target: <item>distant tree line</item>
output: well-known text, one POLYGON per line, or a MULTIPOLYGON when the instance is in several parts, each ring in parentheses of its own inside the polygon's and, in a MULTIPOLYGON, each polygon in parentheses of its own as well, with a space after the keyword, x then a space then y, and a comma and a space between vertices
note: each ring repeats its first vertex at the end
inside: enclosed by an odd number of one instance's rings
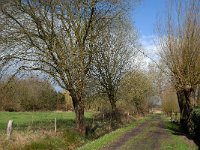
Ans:
POLYGON ((15 79, 4 81, 5 82, 0 82, 0 90, 1 88, 0 96, 0 110, 9 111, 43 111, 65 109, 65 102, 64 95, 60 93, 57 93, 49 82, 44 80, 40 80, 35 78, 21 79, 13 78, 15 79))

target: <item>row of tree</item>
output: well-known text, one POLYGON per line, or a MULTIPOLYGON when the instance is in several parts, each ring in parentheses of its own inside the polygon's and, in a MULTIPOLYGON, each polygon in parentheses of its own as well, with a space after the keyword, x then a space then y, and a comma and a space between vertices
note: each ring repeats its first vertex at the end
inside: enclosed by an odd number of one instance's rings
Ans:
POLYGON ((1 82, 0 85, 0 91, 1 89, 0 97, 0 110, 11 111, 36 111, 59 110, 65 107, 65 103, 64 95, 60 93, 55 92, 55 91, 49 82, 40 80, 34 78, 24 79, 20 79, 14 78, 14 79, 7 81, 1 82))
POLYGON ((135 39, 136 35, 129 22, 126 13, 129 8, 136 1, 124 0, 78 0, 60 1, 56 0, 44 1, 29 0, 25 1, 15 0, 6 2, 1 7, 1 24, 0 43, 1 47, 0 56, 0 64, 2 76, 9 74, 17 75, 22 74, 26 71, 37 71, 46 74, 59 84, 65 91, 69 91, 72 99, 74 108, 76 115, 76 125, 80 133, 85 134, 85 127, 84 116, 86 92, 88 85, 88 80, 92 78, 97 81, 99 86, 106 94, 111 104, 114 116, 116 108, 116 92, 119 87, 119 82, 123 75, 128 69, 128 65, 136 49, 135 39))
MULTIPOLYGON (((26 71, 36 71, 37 73, 46 74, 59 84, 64 90, 69 92, 73 102, 73 106, 76 114, 76 122, 78 131, 83 134, 85 133, 84 113, 86 99, 93 97, 100 93, 108 100, 111 105, 112 113, 115 119, 116 105, 121 96, 130 104, 142 111, 141 105, 144 105, 143 101, 152 94, 152 85, 158 94, 162 93, 164 87, 162 85, 170 81, 177 95, 180 112, 180 122, 182 127, 185 132, 189 132, 191 124, 191 112, 196 104, 197 98, 194 100, 195 92, 199 91, 200 77, 200 25, 199 14, 200 4, 199 0, 186 0, 170 1, 167 17, 164 21, 167 24, 159 25, 159 49, 161 66, 158 65, 161 73, 157 74, 158 78, 152 82, 148 82, 145 74, 137 71, 133 64, 137 54, 140 50, 137 41, 137 35, 126 14, 128 8, 137 1, 131 0, 81 0, 58 1, 59 0, 41 1, 28 0, 26 1, 15 0, 6 2, 1 6, 0 56, 0 65, 1 77, 8 75, 18 76, 26 71), (167 79, 160 78, 164 72, 167 79), (195 102, 193 106, 192 100, 195 102)), ((148 73, 155 76, 154 70, 148 73)))
MULTIPOLYGON (((62 91, 62 93, 56 92, 54 87, 46 80, 40 80, 35 77, 29 78, 20 78, 22 79, 14 78, 10 79, 0 83, 0 91, 1 89, 0 98, 0 110, 9 111, 41 111, 64 110, 73 110, 72 100, 68 91, 62 91)), ((128 113, 144 114, 149 111, 152 106, 154 105, 153 101, 149 101, 149 96, 153 96, 155 93, 150 79, 145 73, 140 70, 136 70, 126 74, 121 80, 119 87, 119 89, 115 94, 116 103, 120 108, 128 113)), ((105 93, 99 89, 99 85, 94 81, 92 85, 90 82, 90 93, 87 93, 86 102, 86 110, 101 111, 105 110, 110 111, 111 107, 109 103, 110 101, 106 93, 105 93), (91 89, 95 87, 96 92, 92 92, 91 89)))

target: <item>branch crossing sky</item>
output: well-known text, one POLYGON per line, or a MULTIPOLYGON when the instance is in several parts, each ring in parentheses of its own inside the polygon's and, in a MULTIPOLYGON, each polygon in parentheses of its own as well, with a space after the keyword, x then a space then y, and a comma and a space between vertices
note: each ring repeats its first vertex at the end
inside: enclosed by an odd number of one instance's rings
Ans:
POLYGON ((158 59, 157 52, 158 51, 154 40, 156 36, 156 26, 159 21, 160 21, 159 18, 161 18, 165 16, 166 8, 166 0, 141 0, 141 1, 137 7, 136 5, 136 9, 132 11, 132 21, 134 24, 139 34, 139 40, 142 45, 144 49, 145 54, 149 56, 152 59, 146 58, 144 58, 144 60, 147 64, 146 65, 150 62, 151 62, 151 59, 156 60, 158 59))

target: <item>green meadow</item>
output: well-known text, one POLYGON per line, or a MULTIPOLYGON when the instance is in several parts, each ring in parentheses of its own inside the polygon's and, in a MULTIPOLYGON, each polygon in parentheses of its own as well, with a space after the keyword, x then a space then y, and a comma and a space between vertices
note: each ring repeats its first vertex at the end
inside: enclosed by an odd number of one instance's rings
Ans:
MULTIPOLYGON (((27 127, 40 128, 47 128, 52 125, 52 128, 54 128, 54 122, 56 117, 57 124, 59 129, 62 126, 66 126, 73 127, 75 124, 75 113, 73 112, 0 112, 0 130, 5 130, 7 126, 7 124, 9 120, 13 120, 13 124, 14 128, 19 129, 23 129, 27 127)), ((86 120, 92 118, 92 113, 88 112, 85 113, 86 120)))

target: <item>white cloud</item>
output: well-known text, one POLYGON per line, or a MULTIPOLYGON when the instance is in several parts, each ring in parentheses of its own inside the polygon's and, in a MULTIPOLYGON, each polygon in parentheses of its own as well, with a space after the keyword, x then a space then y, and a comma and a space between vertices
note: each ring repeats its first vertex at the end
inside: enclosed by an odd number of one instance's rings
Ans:
MULTIPOLYGON (((145 70, 145 68, 147 69, 149 63, 158 62, 159 60, 159 56, 158 54, 159 50, 157 44, 156 46, 156 41, 158 38, 158 37, 154 35, 149 35, 151 36, 142 36, 139 40, 139 41, 141 44, 141 52, 143 52, 144 53, 142 57, 143 59, 142 58, 143 63, 143 67, 145 70)), ((141 60, 141 57, 140 58, 141 60)))

